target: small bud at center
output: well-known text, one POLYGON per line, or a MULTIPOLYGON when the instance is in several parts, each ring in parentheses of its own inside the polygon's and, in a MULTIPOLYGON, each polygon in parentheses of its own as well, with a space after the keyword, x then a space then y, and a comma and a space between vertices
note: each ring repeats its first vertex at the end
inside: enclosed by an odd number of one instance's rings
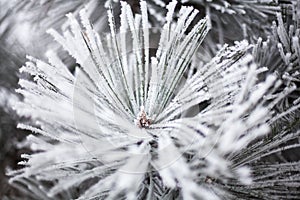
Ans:
POLYGON ((150 126, 151 122, 150 118, 148 118, 146 112, 144 110, 144 106, 141 106, 140 111, 136 120, 134 121, 136 121, 136 125, 141 128, 146 128, 150 126))

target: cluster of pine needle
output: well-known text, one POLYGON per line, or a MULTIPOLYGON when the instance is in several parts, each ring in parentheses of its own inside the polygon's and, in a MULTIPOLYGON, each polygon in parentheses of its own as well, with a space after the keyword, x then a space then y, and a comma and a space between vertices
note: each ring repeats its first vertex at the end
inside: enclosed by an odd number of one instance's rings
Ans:
POLYGON ((129 0, 36 0, 0 0, 0 199, 145 199, 149 200, 198 199, 300 199, 300 194, 300 33, 300 0, 143 0, 139 1, 129 0))

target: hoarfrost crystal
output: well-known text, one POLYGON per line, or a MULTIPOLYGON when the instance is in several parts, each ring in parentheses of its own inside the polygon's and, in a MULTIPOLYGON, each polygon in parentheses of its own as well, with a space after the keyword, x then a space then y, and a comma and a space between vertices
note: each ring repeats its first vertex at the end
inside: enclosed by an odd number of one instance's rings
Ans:
POLYGON ((152 29, 148 22, 146 1, 141 1, 141 15, 134 16, 129 5, 121 1, 120 32, 117 31, 112 11, 107 12, 111 33, 103 37, 96 32, 88 21, 85 9, 80 12, 80 25, 72 14, 67 14, 69 27, 61 34, 53 30, 49 30, 57 42, 61 44, 76 61, 78 66, 73 74, 68 69, 53 51, 48 51, 49 64, 29 56, 26 65, 21 68, 21 72, 30 74, 34 80, 21 79, 19 83, 21 87, 18 92, 24 96, 24 101, 17 104, 16 109, 20 116, 31 117, 31 122, 21 123, 17 126, 39 134, 29 135, 27 139, 35 153, 31 155, 24 155, 23 169, 10 172, 12 182, 22 187, 38 183, 38 187, 31 186, 27 189, 46 198, 63 196, 74 199, 121 199, 177 199, 218 199, 230 194, 225 184, 231 181, 244 185, 251 185, 251 170, 242 163, 233 162, 249 144, 270 131, 268 122, 273 115, 268 111, 273 108, 265 96, 270 96, 281 85, 275 75, 269 75, 265 81, 258 82, 257 76, 262 72, 253 62, 251 56, 247 53, 250 47, 246 41, 238 42, 232 47, 225 45, 217 55, 207 64, 201 67, 192 65, 192 58, 210 28, 209 20, 206 18, 189 27, 198 12, 191 7, 181 7, 177 21, 172 20, 177 2, 173 1, 167 6, 168 10, 158 44, 153 46, 152 29))

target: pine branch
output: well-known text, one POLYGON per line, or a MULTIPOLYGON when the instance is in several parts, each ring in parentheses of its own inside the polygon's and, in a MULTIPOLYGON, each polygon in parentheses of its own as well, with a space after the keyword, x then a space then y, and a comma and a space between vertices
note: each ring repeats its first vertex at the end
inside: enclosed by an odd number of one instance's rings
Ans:
MULTIPOLYGON (((266 72, 261 64, 267 61, 260 56, 264 51, 257 50, 249 53, 251 46, 246 41, 236 42, 234 46, 224 45, 216 55, 205 64, 194 63, 194 57, 211 26, 209 16, 195 23, 198 12, 190 7, 181 7, 176 17, 176 0, 166 6, 167 12, 158 43, 151 39, 153 32, 147 18, 150 10, 145 1, 140 1, 141 14, 134 14, 127 2, 121 2, 120 29, 111 9, 108 10, 108 23, 110 34, 100 35, 88 19, 87 9, 80 10, 80 23, 73 14, 68 14, 67 27, 60 33, 52 28, 48 31, 61 46, 76 60, 77 66, 73 74, 61 60, 54 49, 47 52, 49 64, 30 56, 20 71, 32 78, 19 80, 20 87, 17 91, 25 98, 14 106, 21 117, 30 117, 31 121, 19 123, 18 128, 34 132, 26 138, 34 153, 30 155, 24 154, 22 164, 25 168, 9 172, 11 182, 21 189, 30 190, 32 197, 86 199, 186 199, 259 198, 266 199, 271 196, 275 198, 292 197, 285 189, 291 189, 294 195, 298 195, 299 169, 297 162, 281 162, 276 164, 267 161, 273 155, 283 151, 300 147, 298 142, 290 143, 299 136, 299 132, 292 129, 282 129, 274 135, 270 135, 272 126, 285 112, 274 113, 280 101, 287 98, 291 91, 283 78, 277 75, 277 69, 266 72)), ((278 29, 280 41, 285 44, 280 24, 278 29)), ((293 43, 291 50, 297 56, 297 46, 293 43)), ((288 109, 297 109, 298 101, 288 109)), ((163 4, 162 0, 155 3, 163 4)))

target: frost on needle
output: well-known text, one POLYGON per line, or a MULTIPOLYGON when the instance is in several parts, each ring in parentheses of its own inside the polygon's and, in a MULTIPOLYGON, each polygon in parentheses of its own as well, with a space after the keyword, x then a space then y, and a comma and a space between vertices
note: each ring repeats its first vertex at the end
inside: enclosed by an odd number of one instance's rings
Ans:
POLYGON ((54 30, 48 30, 56 41, 61 44, 76 61, 78 65, 73 74, 69 70, 53 51, 47 51, 49 64, 29 56, 26 65, 21 68, 21 72, 30 74, 32 79, 20 79, 18 92, 24 96, 23 102, 19 102, 15 107, 19 115, 29 117, 31 122, 21 123, 17 127, 37 133, 28 136, 27 141, 34 153, 30 155, 23 155, 22 169, 10 172, 11 182, 45 198, 62 197, 85 199, 200 199, 218 199, 230 192, 225 186, 228 182, 233 181, 242 185, 252 185, 251 169, 242 163, 235 165, 231 160, 235 158, 252 142, 270 131, 268 121, 272 116, 267 106, 271 99, 264 99, 279 87, 280 83, 274 75, 270 75, 261 83, 256 77, 263 71, 256 67, 251 56, 247 54, 250 47, 246 41, 238 42, 232 47, 225 45, 209 63, 202 67, 190 65, 192 58, 211 26, 207 18, 191 25, 198 11, 190 7, 181 7, 175 22, 175 13, 176 1, 172 1, 167 7, 167 13, 164 26, 160 30, 160 40, 154 44, 155 30, 149 26, 146 1, 140 1, 141 13, 134 15, 129 5, 125 2, 121 2, 120 28, 116 26, 112 11, 108 10, 110 33, 104 36, 97 33, 89 22, 85 9, 80 12, 80 24, 71 13, 67 15, 69 27, 61 34, 54 30))

